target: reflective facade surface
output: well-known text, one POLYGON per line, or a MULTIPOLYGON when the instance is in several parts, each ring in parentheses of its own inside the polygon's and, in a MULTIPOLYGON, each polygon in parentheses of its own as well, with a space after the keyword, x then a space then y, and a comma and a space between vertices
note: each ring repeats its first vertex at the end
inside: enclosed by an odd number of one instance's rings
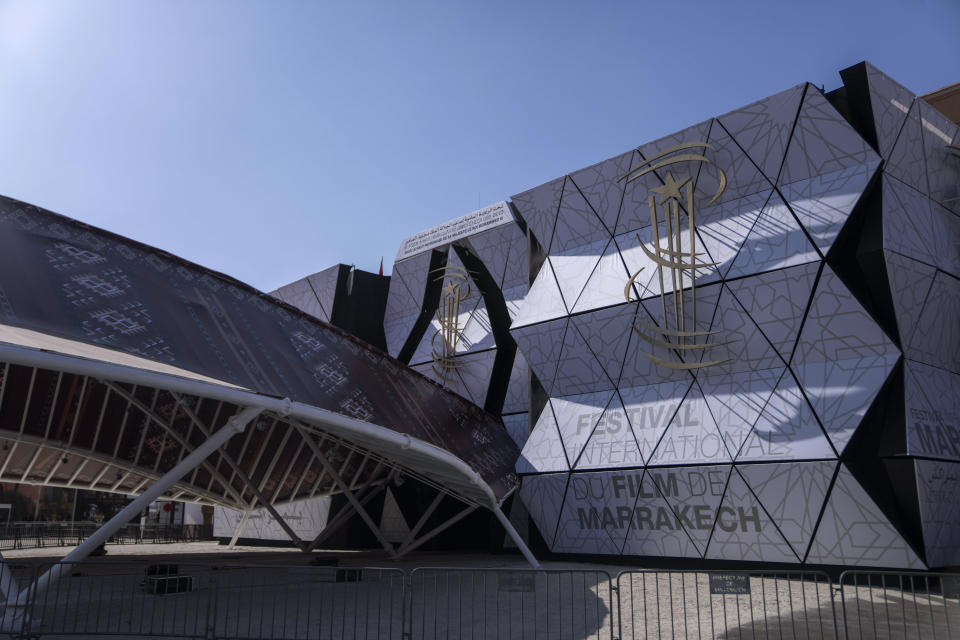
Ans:
POLYGON ((867 63, 842 71, 844 86, 830 94, 805 83, 511 197, 515 221, 397 262, 384 324, 390 353, 431 376, 430 323, 439 324, 440 285, 430 286, 431 275, 453 264, 475 275, 473 295, 461 304, 463 334, 456 379, 439 382, 499 414, 522 446, 520 498, 548 547, 556 552, 912 568, 960 564, 960 166, 958 126, 867 63), (504 354, 516 350, 509 368, 504 354))

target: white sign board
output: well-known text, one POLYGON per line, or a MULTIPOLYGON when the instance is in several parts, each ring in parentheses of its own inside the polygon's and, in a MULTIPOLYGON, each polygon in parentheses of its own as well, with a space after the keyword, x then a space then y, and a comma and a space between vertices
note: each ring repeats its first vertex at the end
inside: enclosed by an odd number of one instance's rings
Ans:
POLYGON ((513 216, 506 201, 502 201, 407 238, 402 242, 395 261, 399 261, 423 252, 449 243, 455 240, 513 221, 513 216))

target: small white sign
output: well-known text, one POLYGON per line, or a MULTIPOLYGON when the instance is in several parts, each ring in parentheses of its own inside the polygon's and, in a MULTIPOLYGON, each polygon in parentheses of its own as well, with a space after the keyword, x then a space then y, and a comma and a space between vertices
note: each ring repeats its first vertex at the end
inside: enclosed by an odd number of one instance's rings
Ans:
POLYGON ((407 238, 402 242, 395 261, 399 261, 412 256, 470 235, 513 221, 513 216, 506 201, 502 201, 407 238))

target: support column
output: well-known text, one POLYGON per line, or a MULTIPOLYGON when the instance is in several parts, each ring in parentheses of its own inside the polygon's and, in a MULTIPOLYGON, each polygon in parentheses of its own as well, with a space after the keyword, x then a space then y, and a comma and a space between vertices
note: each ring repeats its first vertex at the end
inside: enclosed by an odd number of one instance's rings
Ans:
MULTIPOLYGON (((58 580, 64 572, 69 572, 69 565, 83 560, 93 551, 102 545, 118 530, 182 478, 205 460, 210 454, 235 435, 243 432, 249 423, 264 410, 258 407, 248 407, 233 417, 219 430, 213 434, 172 469, 79 545, 58 563, 36 580, 35 593, 39 593, 58 580)), ((25 589, 18 599, 18 604, 23 604, 29 589, 25 589)))
POLYGON ((238 539, 244 527, 247 522, 249 517, 252 510, 248 509, 244 511, 239 524, 236 528, 234 533, 228 546, 231 549, 235 548, 238 539))

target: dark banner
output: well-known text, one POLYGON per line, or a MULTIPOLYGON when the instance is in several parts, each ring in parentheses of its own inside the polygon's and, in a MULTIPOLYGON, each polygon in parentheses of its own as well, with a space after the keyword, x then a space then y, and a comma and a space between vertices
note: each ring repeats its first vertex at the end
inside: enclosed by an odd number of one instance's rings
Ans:
POLYGON ((358 340, 244 284, 161 251, 15 200, 0 197, 0 322, 123 351, 176 366, 263 393, 307 403, 414 436, 452 452, 476 469, 500 498, 516 484, 514 465, 519 453, 513 441, 496 418, 358 340))

